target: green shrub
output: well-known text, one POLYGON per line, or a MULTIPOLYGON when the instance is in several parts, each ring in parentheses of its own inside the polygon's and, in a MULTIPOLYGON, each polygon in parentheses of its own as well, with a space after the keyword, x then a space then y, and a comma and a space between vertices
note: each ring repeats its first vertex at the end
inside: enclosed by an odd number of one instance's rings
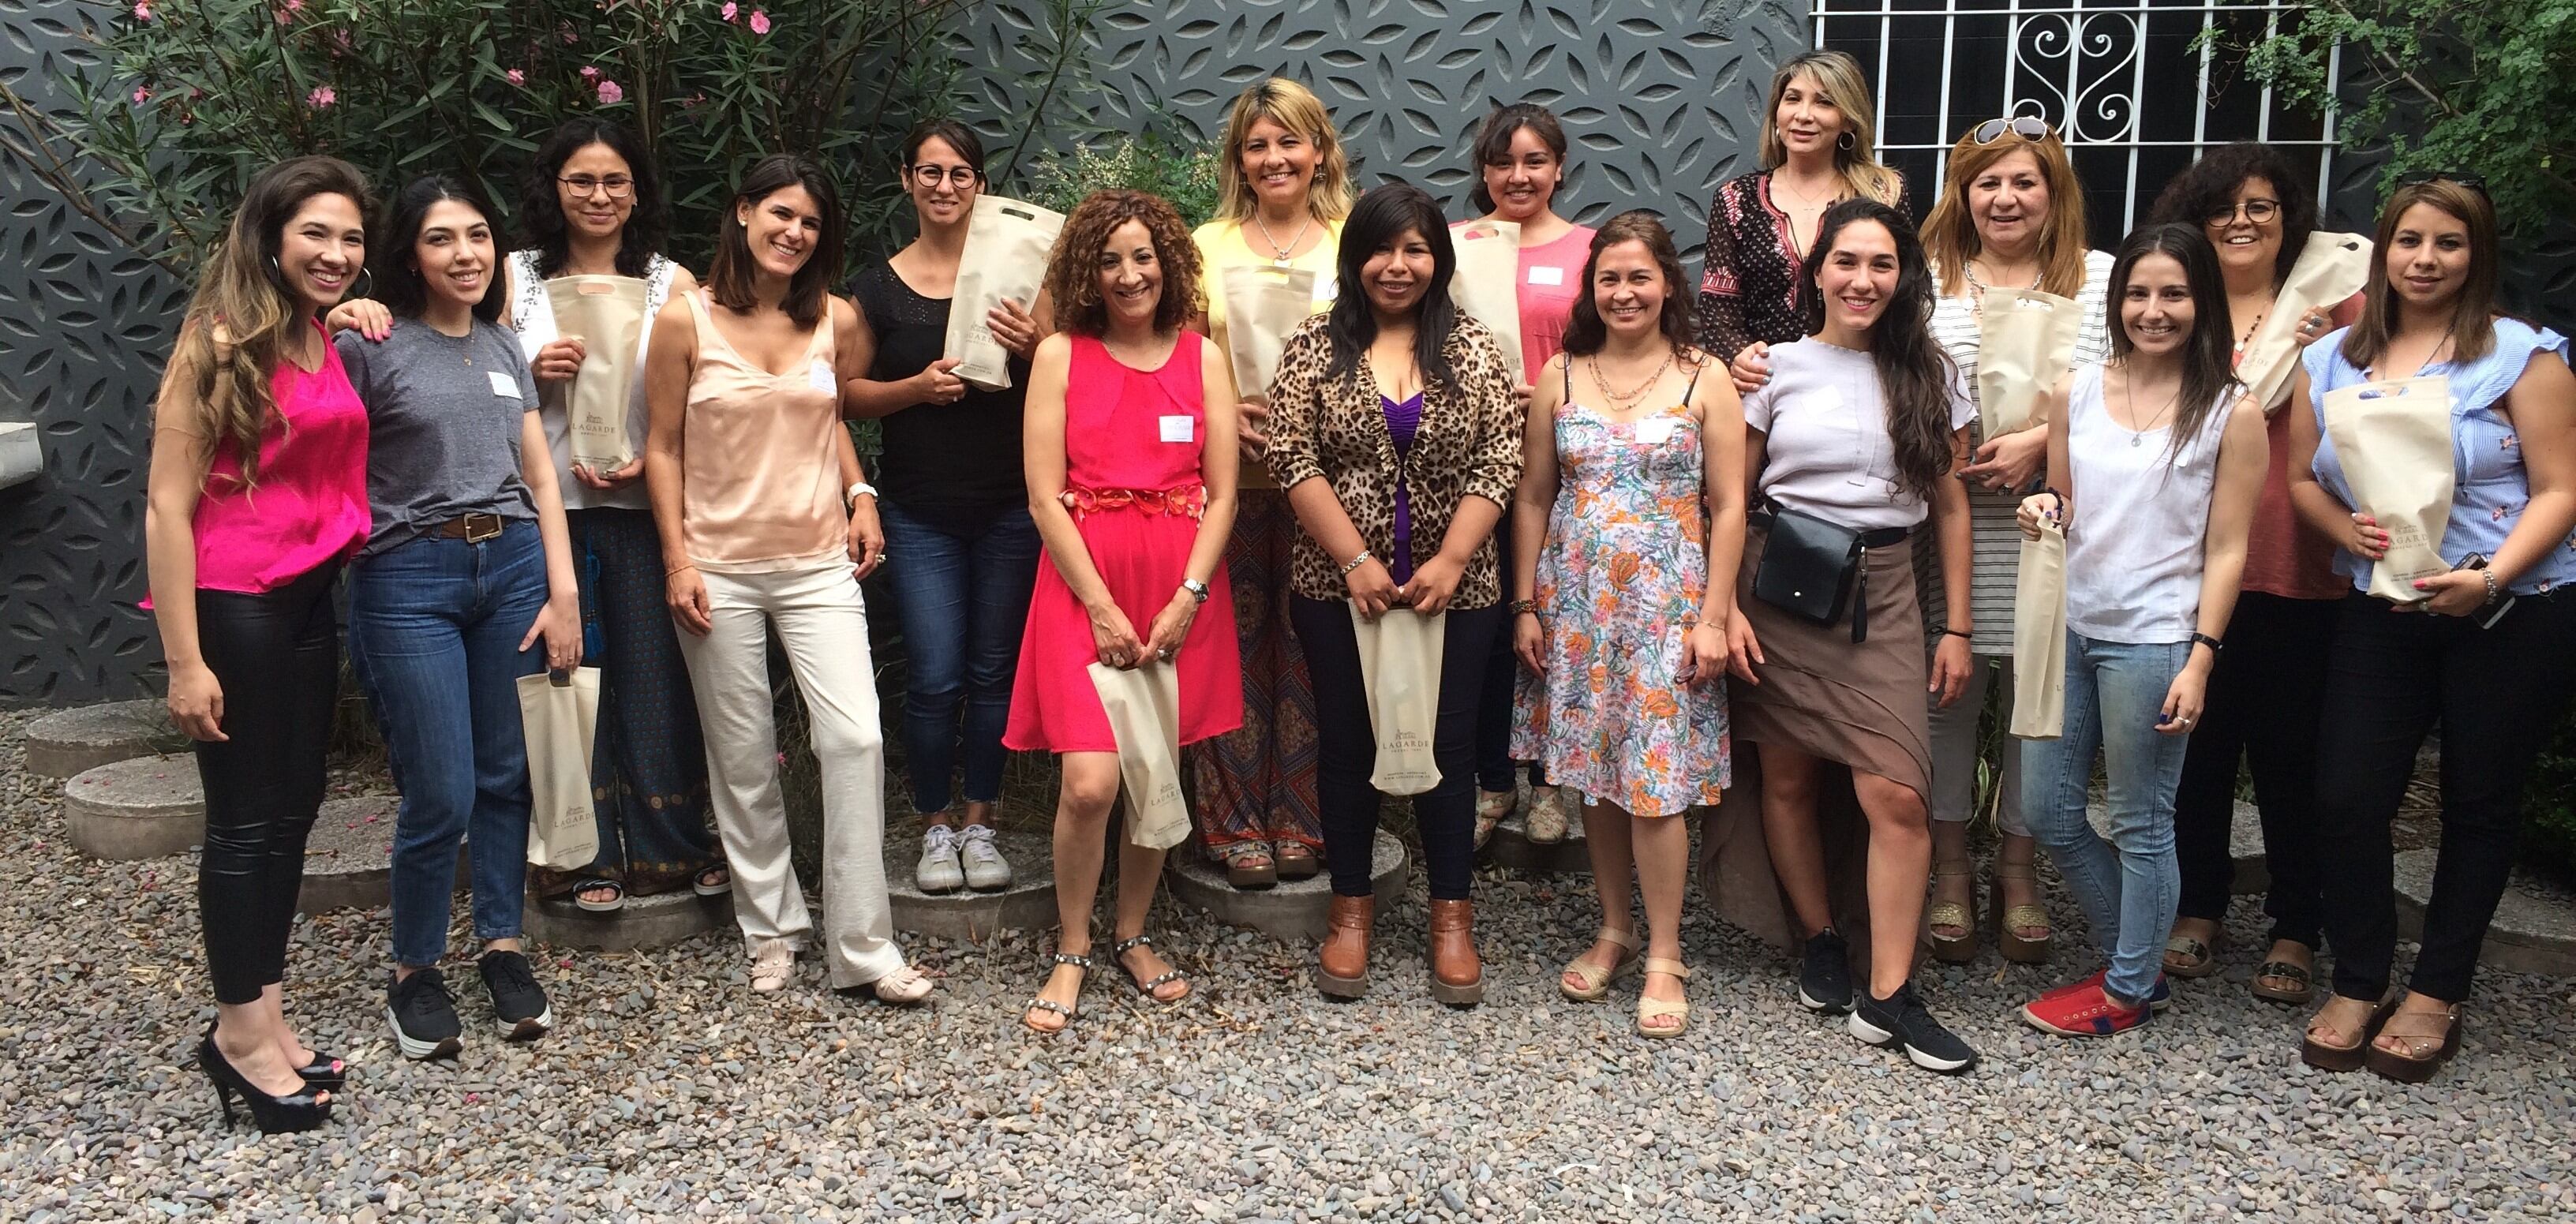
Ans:
POLYGON ((1150 132, 1143 137, 1123 137, 1104 149, 1077 144, 1069 154, 1041 153, 1029 189, 1029 201, 1068 214, 1084 198, 1099 190, 1124 188, 1148 192, 1171 202, 1193 228, 1213 216, 1218 198, 1215 153, 1210 146, 1172 142, 1150 132))
POLYGON ((2576 878, 2576 712, 2561 721, 2552 740, 2537 759, 2525 793, 2525 809, 2528 814, 2524 860, 2550 869, 2562 877, 2576 878))

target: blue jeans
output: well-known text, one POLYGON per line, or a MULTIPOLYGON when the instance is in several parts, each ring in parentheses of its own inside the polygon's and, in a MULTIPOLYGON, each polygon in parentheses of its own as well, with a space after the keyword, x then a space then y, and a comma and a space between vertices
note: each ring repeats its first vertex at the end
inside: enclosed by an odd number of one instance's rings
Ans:
POLYGON ((481 941, 516 938, 521 931, 531 794, 515 681, 543 668, 542 643, 520 652, 519 642, 547 601, 549 587, 539 529, 533 520, 511 520, 500 536, 476 544, 445 537, 422 537, 356 563, 351 584, 349 640, 356 671, 376 713, 401 797, 391 857, 393 953, 400 965, 433 966, 445 952, 460 838, 471 853, 472 928, 481 941))
POLYGON ((892 592, 907 663, 902 731, 914 808, 921 814, 941 813, 951 805, 951 785, 962 743, 964 800, 989 803, 998 800, 1006 754, 1002 741, 1041 548, 1040 537, 1024 505, 989 512, 914 513, 888 501, 879 507, 888 553, 884 571, 892 592))
POLYGON ((2029 740, 2022 745, 2023 792, 2031 832, 2047 851, 2082 908, 2108 963, 2107 992, 2126 1002, 2146 1000, 2162 970, 2162 951, 2175 919, 2181 885, 2174 839, 2174 802, 2189 738, 2157 731, 2168 688, 2189 658, 2190 643, 2126 644, 2091 639, 2068 631, 2063 732, 2056 740, 2029 740), (2086 818, 2087 789, 2097 748, 2106 756, 2110 839, 2100 838, 2086 818))

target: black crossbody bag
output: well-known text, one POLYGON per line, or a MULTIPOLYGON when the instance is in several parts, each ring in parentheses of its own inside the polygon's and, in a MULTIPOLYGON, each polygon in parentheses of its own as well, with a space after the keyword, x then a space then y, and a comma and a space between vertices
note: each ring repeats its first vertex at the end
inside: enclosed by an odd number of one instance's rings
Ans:
POLYGON ((1866 549, 1902 542, 1910 534, 1910 528, 1886 528, 1863 532, 1843 527, 1821 517, 1781 506, 1765 497, 1762 507, 1748 517, 1767 531, 1767 540, 1752 583, 1754 597, 1822 627, 1840 623, 1849 608, 1854 644, 1867 640, 1866 549))

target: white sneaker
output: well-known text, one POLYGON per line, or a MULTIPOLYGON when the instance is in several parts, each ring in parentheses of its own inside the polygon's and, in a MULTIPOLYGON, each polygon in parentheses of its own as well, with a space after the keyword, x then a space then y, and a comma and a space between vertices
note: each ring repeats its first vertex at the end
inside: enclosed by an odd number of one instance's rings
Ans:
POLYGON ((915 883, 921 892, 939 894, 955 891, 964 884, 965 878, 959 859, 956 830, 947 825, 932 825, 925 830, 921 855, 915 868, 915 883))
POLYGON ((1000 891, 1009 888, 1013 878, 1012 868, 998 850, 994 830, 989 826, 967 825, 960 831, 959 856, 962 861, 964 880, 967 886, 978 892, 1000 891))

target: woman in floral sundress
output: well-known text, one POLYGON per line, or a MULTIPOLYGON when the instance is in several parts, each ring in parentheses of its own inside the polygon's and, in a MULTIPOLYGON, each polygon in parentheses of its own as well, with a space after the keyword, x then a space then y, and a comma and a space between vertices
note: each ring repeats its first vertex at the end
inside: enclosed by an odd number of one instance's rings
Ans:
POLYGON ((1694 346, 1678 256, 1667 231, 1648 213, 1614 217, 1595 238, 1561 356, 1551 361, 1534 389, 1515 510, 1514 645, 1525 666, 1517 701, 1513 755, 1540 761, 1552 781, 1582 796, 1586 839, 1604 912, 1596 943, 1566 969, 1559 990, 1575 1001, 1599 1000, 1614 979, 1641 965, 1649 976, 1638 1004, 1637 1032, 1646 1037, 1674 1037, 1687 1026, 1678 925, 1689 860, 1688 829, 1678 818, 1695 805, 1714 805, 1730 779, 1723 668, 1730 591, 1707 576, 1735 572, 1744 533, 1744 424, 1740 402, 1726 377, 1700 377, 1713 363, 1694 346), (1632 866, 1645 903, 1649 939, 1641 958, 1628 900, 1632 866))

